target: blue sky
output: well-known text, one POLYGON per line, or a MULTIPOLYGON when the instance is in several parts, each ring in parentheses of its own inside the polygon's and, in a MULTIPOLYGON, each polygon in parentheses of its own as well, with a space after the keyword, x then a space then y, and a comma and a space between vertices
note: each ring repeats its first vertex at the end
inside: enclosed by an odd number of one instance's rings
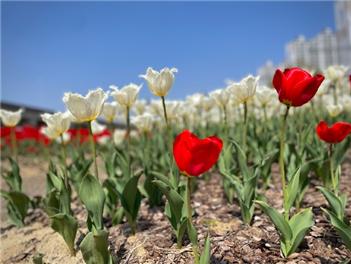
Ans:
MULTIPOLYGON (((172 99, 180 99, 193 92, 206 92, 223 86, 225 78, 239 79, 249 73, 256 73, 257 68, 270 59, 277 64, 284 59, 284 44, 301 34, 311 37, 327 27, 334 28, 334 17, 333 2, 140 2, 2 2, 1 27, 1 74, 2 100, 63 111, 62 95, 66 90, 85 94, 88 90, 99 86, 105 89, 111 84, 121 86, 130 82, 143 83, 138 76, 151 66, 157 69, 167 66, 179 68, 174 86, 169 96, 172 99)), ((140 97, 149 99, 153 97, 144 83, 140 97)))

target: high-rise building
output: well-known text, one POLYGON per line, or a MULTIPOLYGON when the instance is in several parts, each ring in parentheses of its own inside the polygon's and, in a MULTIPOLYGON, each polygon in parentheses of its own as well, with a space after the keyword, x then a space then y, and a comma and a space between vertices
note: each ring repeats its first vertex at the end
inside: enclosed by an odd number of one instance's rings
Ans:
MULTIPOLYGON (((351 0, 336 0, 334 4, 335 20, 335 32, 328 28, 321 32, 311 39, 307 39, 302 35, 299 36, 294 40, 286 44, 285 49, 285 60, 282 67, 297 66, 318 70, 323 70, 329 66, 332 65, 338 64, 347 66, 351 68, 351 0)), ((258 72, 261 76, 262 84, 270 83, 269 81, 274 72, 275 67, 269 60, 266 64, 259 68, 258 72)))

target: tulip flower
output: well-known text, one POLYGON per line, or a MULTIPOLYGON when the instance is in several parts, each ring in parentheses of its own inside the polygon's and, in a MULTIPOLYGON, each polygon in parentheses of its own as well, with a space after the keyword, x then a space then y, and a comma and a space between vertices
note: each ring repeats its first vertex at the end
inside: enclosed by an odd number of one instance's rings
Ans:
POLYGON ((343 122, 337 122, 332 125, 334 126, 328 127, 328 125, 325 121, 321 121, 317 126, 316 128, 316 132, 319 138, 324 141, 331 144, 335 144, 340 142, 344 140, 351 132, 351 123, 343 122))
POLYGON ((348 68, 342 65, 330 65, 324 72, 325 76, 331 81, 331 85, 333 93, 334 104, 337 104, 338 102, 337 90, 341 89, 340 88, 340 86, 345 75, 348 70, 348 68))
POLYGON ((135 105, 134 103, 134 108, 133 110, 137 113, 135 114, 140 115, 144 114, 147 109, 147 104, 146 100, 136 100, 135 105))
POLYGON ((137 116, 132 119, 132 122, 137 128, 140 132, 148 133, 149 132, 152 130, 153 124, 155 119, 154 116, 149 113, 144 113, 144 114, 137 116))
POLYGON ((173 154, 176 162, 179 169, 184 175, 189 176, 198 176, 203 173, 209 170, 217 161, 220 153, 222 149, 223 144, 222 140, 214 136, 203 139, 199 139, 198 137, 187 130, 186 130, 179 134, 176 138, 173 145, 173 154))
MULTIPOLYGON (((192 211, 190 198, 191 194, 191 180, 194 176, 196 177, 209 170, 217 161, 223 146, 222 140, 214 136, 208 137, 204 139, 200 139, 189 131, 185 130, 176 137, 173 143, 173 155, 180 172, 187 177, 186 201, 187 205, 188 229, 188 234, 190 234, 194 228, 192 222, 192 211)), ((197 241, 192 240, 195 263, 198 263, 198 246, 197 241)))
POLYGON ((22 115, 23 109, 20 109, 16 111, 9 111, 4 109, 0 109, 0 116, 1 120, 5 126, 10 127, 14 127, 18 124, 20 120, 22 115))
POLYGON ((49 127, 50 131, 50 138, 53 139, 59 137, 68 130, 71 122, 71 116, 69 112, 61 113, 63 112, 59 112, 52 114, 46 113, 42 114, 41 117, 44 123, 49 127))
POLYGON ((110 87, 113 91, 112 90, 111 94, 120 105, 124 107, 131 108, 135 102, 137 98, 139 92, 142 86, 143 85, 137 85, 133 83, 124 86, 120 89, 119 90, 116 86, 112 85, 110 87))
POLYGON ((164 68, 158 72, 150 67, 148 67, 145 75, 140 75, 138 76, 144 79, 145 79, 151 92, 155 95, 161 97, 165 97, 168 93, 172 86, 175 78, 174 73, 178 72, 179 71, 175 68, 164 68))
POLYGON ((343 106, 340 104, 335 105, 333 104, 329 104, 325 106, 327 107, 326 108, 328 113, 331 117, 335 117, 339 115, 343 110, 343 106))
POLYGON ((321 121, 316 128, 316 132, 319 138, 329 144, 329 150, 330 174, 333 190, 336 196, 338 193, 338 189, 339 181, 338 176, 334 173, 333 150, 333 145, 342 142, 351 132, 351 123, 343 122, 338 122, 334 123, 330 128, 325 121, 321 121))
POLYGON ((225 126, 227 126, 228 121, 227 114, 227 105, 229 101, 230 97, 230 93, 228 89, 217 89, 209 93, 209 97, 213 99, 217 104, 223 112, 223 118, 225 126))
POLYGON ((138 85, 131 83, 129 84, 124 86, 120 89, 119 90, 116 86, 112 85, 110 87, 113 91, 112 90, 111 94, 120 105, 126 108, 126 119, 127 129, 126 136, 129 137, 130 131, 130 109, 132 106, 136 101, 139 92, 142 86, 143 85, 138 85))
POLYGON ((11 135, 10 133, 11 138, 11 142, 13 154, 13 155, 17 161, 18 160, 17 145, 15 133, 15 127, 19 122, 21 118, 23 110, 24 109, 20 109, 16 111, 10 111, 2 109, 0 109, 0 118, 4 125, 7 127, 11 128, 11 135))
POLYGON ((118 115, 119 109, 116 101, 111 103, 105 102, 102 110, 101 114, 105 120, 109 123, 112 123, 116 117, 117 113, 118 115))
POLYGON ((283 73, 281 70, 277 69, 274 75, 273 80, 273 85, 278 93, 280 101, 288 106, 298 107, 303 105, 309 101, 313 98, 324 79, 323 75, 318 74, 314 77, 304 70, 297 67, 293 67, 295 68, 285 69, 283 73))
POLYGON ((63 101, 70 112, 75 118, 77 122, 89 122, 89 127, 91 146, 92 149, 95 168, 95 175, 98 179, 98 168, 96 158, 96 148, 94 139, 92 131, 92 127, 91 122, 97 118, 101 113, 104 103, 108 96, 100 87, 95 90, 91 91, 85 96, 75 93, 64 93, 63 101))
POLYGON ((330 65, 324 72, 324 73, 327 79, 331 80, 332 82, 336 82, 342 79, 345 75, 348 69, 348 68, 342 65, 330 65))
POLYGON ((85 96, 75 93, 64 93, 63 101, 70 112, 76 119, 77 122, 89 122, 95 120, 100 114, 102 110, 105 100, 107 99, 107 95, 100 87, 95 90, 91 91, 85 96))
POLYGON ((243 79, 238 83, 233 82, 229 84, 228 88, 231 92, 237 104, 243 104, 247 102, 249 100, 255 95, 259 77, 255 77, 251 75, 249 75, 243 79))
MULTIPOLYGON (((281 102, 287 106, 285 113, 283 117, 281 129, 280 134, 280 151, 279 164, 282 183, 283 189, 284 202, 287 198, 284 158, 285 144, 286 124, 289 110, 291 106, 298 107, 303 105, 311 100, 316 93, 319 87, 324 80, 324 76, 318 74, 314 77, 303 69, 297 67, 293 67, 295 68, 285 69, 283 73, 281 70, 277 69, 273 77, 272 83, 278 94, 280 102, 281 102)), ((284 208, 284 213, 286 221, 289 217, 288 208, 284 208)))

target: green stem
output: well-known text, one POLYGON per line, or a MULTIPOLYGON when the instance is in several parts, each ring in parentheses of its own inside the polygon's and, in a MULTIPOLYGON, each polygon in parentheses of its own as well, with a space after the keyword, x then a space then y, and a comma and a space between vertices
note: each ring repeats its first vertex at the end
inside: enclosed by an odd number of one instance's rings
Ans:
POLYGON ((338 195, 338 181, 335 176, 334 170, 333 157, 333 153, 334 147, 333 149, 333 144, 329 144, 329 152, 330 172, 330 176, 331 178, 333 191, 336 196, 338 195))
MULTIPOLYGON (((186 197, 187 215, 189 223, 190 224, 192 225, 192 216, 191 197, 191 177, 187 176, 187 180, 186 197)), ((194 258, 194 263, 197 264, 199 263, 199 256, 198 249, 198 245, 196 241, 192 241, 192 246, 194 258)))
POLYGON ((15 132, 15 127, 10 127, 11 131, 10 135, 11 137, 12 153, 17 163, 18 163, 18 153, 16 137, 15 132))
POLYGON ((267 116, 267 112, 266 105, 263 106, 264 117, 265 125, 267 125, 268 117, 267 116))
POLYGON ((285 112, 285 113, 283 117, 281 126, 280 135, 280 148, 279 165, 281 178, 283 193, 284 214, 284 218, 288 221, 289 217, 289 208, 286 207, 287 193, 286 179, 285 172, 284 158, 285 146, 285 145, 286 123, 290 107, 288 105, 285 112))
POLYGON ((126 110, 126 123, 127 127, 126 136, 126 149, 127 153, 128 171, 129 175, 131 175, 131 165, 130 148, 130 130, 131 132, 130 123, 130 109, 127 105, 126 110))
POLYGON ((244 102, 244 122, 242 138, 242 142, 243 146, 242 145, 244 152, 246 152, 247 144, 247 123, 248 109, 247 102, 244 102))
POLYGON ((166 108, 165 100, 164 96, 161 96, 162 103, 163 107, 164 116, 167 127, 168 129, 169 125, 168 118, 166 108))
POLYGON ((223 117, 224 121, 223 119, 224 123, 224 132, 226 139, 228 136, 228 120, 227 109, 225 105, 223 105, 223 117))
POLYGON ((67 169, 67 162, 66 164, 67 159, 67 155, 66 148, 63 137, 63 134, 60 135, 61 143, 62 157, 62 161, 64 168, 64 182, 66 187, 68 187, 67 169))
POLYGON ((93 153, 93 157, 95 170, 95 175, 97 179, 99 179, 98 170, 97 161, 96 156, 97 158, 96 152, 96 148, 93 134, 92 130, 92 126, 91 122, 93 121, 90 121, 89 124, 90 139, 92 152, 93 153))

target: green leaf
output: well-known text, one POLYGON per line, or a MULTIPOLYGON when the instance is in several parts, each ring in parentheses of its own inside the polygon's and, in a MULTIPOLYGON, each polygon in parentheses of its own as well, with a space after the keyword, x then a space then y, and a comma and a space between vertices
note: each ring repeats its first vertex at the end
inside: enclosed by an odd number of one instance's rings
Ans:
POLYGON ((299 190, 299 184, 300 172, 300 168, 296 170, 296 171, 290 178, 290 180, 287 187, 287 198, 285 208, 287 208, 289 211, 292 206, 298 194, 299 190))
POLYGON ((286 257, 287 256, 295 252, 297 248, 300 244, 305 236, 306 232, 314 225, 312 209, 311 208, 307 208, 302 210, 298 213, 293 216, 289 221, 289 225, 293 233, 293 237, 291 241, 291 245, 288 249, 287 253, 286 257))
POLYGON ((9 191, 11 192, 0 191, 0 195, 8 201, 7 208, 9 217, 16 226, 20 227, 24 225, 24 219, 27 214, 28 209, 30 204, 30 200, 28 196, 21 192, 17 191, 9 191))
POLYGON ((64 213, 60 213, 51 217, 52 223, 51 222, 51 227, 62 236, 66 243, 72 255, 75 255, 74 244, 76 233, 78 229, 78 224, 77 220, 73 217, 64 213))
POLYGON ((80 245, 80 248, 82 252, 83 258, 86 264, 107 264, 112 263, 112 258, 109 253, 108 248, 108 233, 104 230, 99 230, 95 232, 90 232, 85 236, 80 245))
POLYGON ((211 251, 210 242, 210 236, 208 235, 205 241, 205 243, 203 251, 200 258, 200 264, 209 264, 210 262, 211 251))
POLYGON ((231 140, 232 144, 236 147, 237 152, 237 156, 240 169, 241 172, 244 178, 246 178, 246 179, 250 177, 250 171, 247 165, 247 158, 244 151, 243 150, 240 146, 235 140, 231 140))
POLYGON ((134 229, 135 221, 136 221, 141 202, 142 197, 140 192, 138 188, 138 181, 142 173, 142 170, 135 175, 129 179, 125 186, 123 190, 123 192, 120 196, 121 203, 124 209, 130 225, 131 225, 132 229, 134 229))
POLYGON ((34 264, 41 264, 45 263, 43 261, 44 254, 40 253, 36 253, 33 257, 32 259, 33 263, 34 264))
POLYGON ((348 225, 339 219, 333 212, 323 208, 320 208, 329 216, 331 223, 336 230, 337 232, 340 236, 348 249, 351 250, 351 226, 348 225))
POLYGON ((182 217, 182 210, 184 205, 184 201, 182 196, 178 194, 175 190, 171 189, 171 187, 166 185, 164 182, 157 180, 152 181, 156 184, 161 191, 166 197, 169 203, 171 211, 171 213, 175 218, 178 223, 182 217))
POLYGON ((59 192, 55 189, 54 189, 48 193, 45 198, 44 201, 45 208, 44 209, 46 213, 47 213, 49 217, 59 213, 60 211, 60 207, 59 192))
POLYGON ((326 200, 328 201, 330 208, 336 215, 340 220, 343 220, 344 216, 344 201, 341 201, 335 194, 323 187, 318 187, 318 188, 322 193, 326 200))
POLYGON ((277 210, 272 207, 271 207, 265 202, 256 200, 255 202, 260 205, 261 209, 265 212, 264 213, 268 215, 273 223, 280 233, 283 241, 289 241, 293 238, 293 234, 290 227, 288 223, 284 218, 282 214, 280 214, 277 210))
MULTIPOLYGON (((79 196, 82 202, 85 206, 88 212, 88 222, 92 223, 97 230, 103 230, 103 223, 102 219, 105 199, 105 195, 102 187, 99 181, 95 177, 88 173, 83 179, 81 185, 80 184, 79 196)), ((89 227, 90 232, 92 227, 89 227)))
POLYGON ((3 177, 5 180, 8 186, 11 191, 16 191, 21 192, 22 190, 22 180, 20 175, 20 171, 19 167, 17 163, 14 159, 10 158, 9 159, 11 166, 11 170, 4 173, 3 172, 3 177))
POLYGON ((189 218, 187 220, 187 228, 189 240, 190 240, 193 246, 197 246, 198 245, 197 232, 194 226, 189 218))

